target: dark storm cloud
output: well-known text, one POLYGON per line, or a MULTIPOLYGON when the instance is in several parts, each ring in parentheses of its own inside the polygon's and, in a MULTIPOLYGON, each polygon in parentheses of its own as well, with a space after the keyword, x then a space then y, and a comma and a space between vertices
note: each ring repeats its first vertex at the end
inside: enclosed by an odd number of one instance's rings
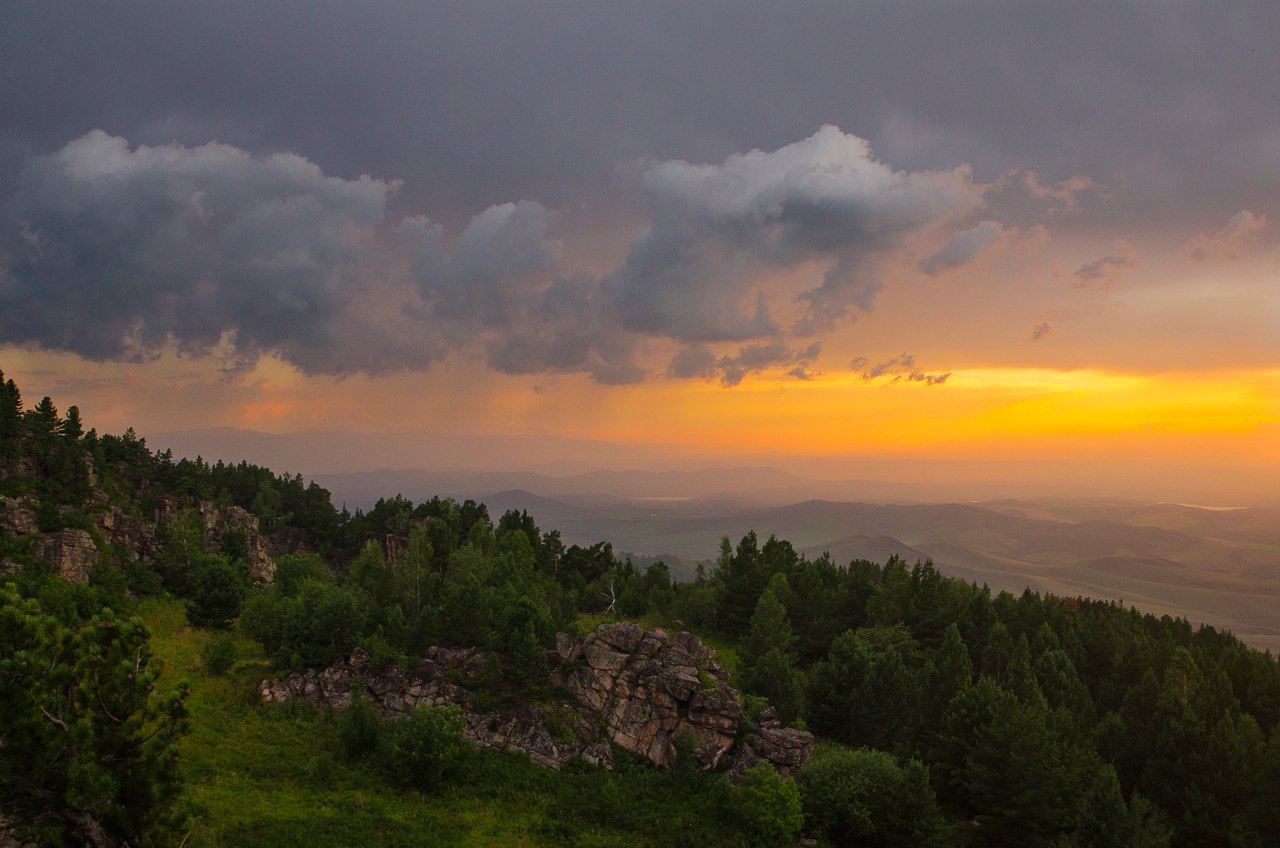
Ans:
POLYGON ((987 181, 1013 168, 1035 172, 1038 186, 1056 191, 1077 176, 1104 182, 1123 172, 1132 189, 1104 210, 1110 221, 1134 220, 1134 212, 1190 217, 1179 199, 1193 196, 1223 219, 1243 207, 1270 214, 1277 195, 1275 81, 1279 76, 1280 5, 1236 0, 1212 4, 964 2, 950 3, 847 3, 707 2, 583 3, 482 0, 461 4, 412 2, 283 4, 143 0, 129 3, 7 3, 0 32, 0 192, 8 191, 22 161, 33 152, 53 150, 96 126, 145 144, 225 142, 252 151, 293 151, 337 175, 382 174, 406 179, 402 203, 456 229, 480 208, 528 196, 554 208, 606 195, 614 166, 642 156, 714 163, 739 150, 778 148, 830 121, 870 140, 878 154, 902 169, 947 169, 967 161, 987 181))
POLYGON ((599 289, 598 279, 584 272, 556 280, 538 295, 531 311, 525 311, 520 319, 512 322, 487 343, 487 361, 491 368, 506 374, 530 374, 544 372, 586 372, 596 381, 605 384, 639 383, 647 374, 637 360, 637 338, 617 326, 599 289))
MULTIPOLYGON (((866 142, 830 126, 779 151, 738 154, 718 165, 649 161, 641 169, 652 218, 619 268, 602 278, 583 270, 554 277, 562 245, 548 235, 555 216, 535 200, 493 205, 473 217, 451 243, 444 228, 419 215, 397 219, 387 211, 399 184, 367 177, 351 180, 329 176, 295 153, 258 156, 226 144, 131 146, 126 140, 96 130, 52 153, 30 158, 0 212, 0 335, 8 341, 70 351, 98 360, 146 357, 171 344, 188 353, 219 351, 244 365, 271 351, 308 373, 372 373, 428 367, 451 349, 483 345, 491 368, 509 374, 582 371, 603 383, 637 382, 645 376, 636 354, 644 337, 663 336, 686 342, 771 339, 717 359, 712 371, 728 386, 777 363, 803 366, 813 356, 792 353, 770 313, 761 273, 816 261, 828 264, 822 284, 800 295, 809 304, 805 319, 830 324, 852 309, 868 311, 879 284, 876 268, 910 236, 947 223, 981 203, 967 172, 901 172, 873 159, 866 142)), ((687 374, 693 364, 681 361, 672 373, 687 374)))
POLYGON ((430 299, 437 314, 445 318, 468 323, 475 321, 489 327, 503 327, 510 324, 533 289, 532 273, 553 267, 561 248, 559 243, 546 237, 552 215, 540 204, 531 200, 492 206, 473 218, 459 236, 452 252, 446 254, 440 246, 441 228, 419 218, 406 222, 404 226, 417 228, 425 235, 413 264, 422 291, 430 299))
MULTIPOLYGON (((532 201, 494 206, 474 217, 448 251, 442 245, 442 229, 419 217, 391 223, 385 210, 397 184, 365 177, 353 181, 324 175, 317 166, 292 153, 258 157, 228 145, 130 147, 125 140, 95 130, 52 154, 31 158, 0 212, 0 336, 8 341, 73 352, 94 360, 146 358, 171 343, 187 353, 232 352, 232 359, 246 364, 271 351, 310 374, 376 373, 426 367, 486 328, 517 325, 539 296, 561 324, 570 320, 561 286, 539 293, 526 277, 552 265, 560 245, 545 237, 550 213, 532 201)), ((589 371, 625 377, 616 341, 589 371)), ((578 340, 563 332, 556 344, 571 348, 578 340)), ((545 368, 555 368, 553 357, 543 357, 545 368)))
POLYGON ((606 289, 618 301, 621 323, 630 330, 694 342, 754 339, 778 333, 759 285, 762 275, 816 261, 827 265, 822 284, 800 294, 807 307, 802 322, 817 329, 829 328, 855 310, 867 312, 880 285, 876 265, 902 246, 905 239, 961 217, 981 205, 981 196, 966 170, 899 172, 874 158, 866 141, 828 124, 808 138, 768 152, 758 150, 730 156, 721 164, 696 165, 681 160, 646 163, 640 181, 649 202, 651 226, 635 240, 623 266, 603 282, 606 289))
MULTIPOLYGON (((1185 248, 1189 260, 1231 258, 1280 207, 1280 122, 1271 81, 1280 77, 1280 5, 1232 0, 1218 4, 1030 4, 1023 2, 788 4, 750 0, 627 4, 435 2, 279 4, 142 0, 132 4, 8 3, 0 17, 0 339, 110 358, 147 356, 171 341, 189 352, 231 347, 240 362, 270 349, 312 374, 423 368, 467 344, 503 373, 585 372, 604 382, 638 381, 651 336, 686 344, 670 372, 724 379, 734 350, 790 343, 868 312, 888 279, 886 263, 920 243, 926 273, 942 273, 989 248, 996 226, 1127 236, 1134 223, 1204 234, 1185 248), (586 273, 571 254, 599 234, 633 236, 626 259, 586 273), (771 287, 771 274, 802 267, 819 271, 798 305, 771 287), (80 171, 69 159, 106 160, 113 137, 118 173, 80 171)), ((1070 275, 1077 287, 1111 286, 1134 258, 1116 250, 1070 275)))
POLYGON ((694 378, 713 379, 717 374, 717 359, 715 355, 710 349, 703 346, 692 346, 683 348, 674 356, 669 365, 667 376, 684 379, 694 378))
POLYGON ((32 158, 20 175, 18 187, 0 208, 0 335, 9 341, 71 351, 95 360, 143 357, 172 341, 185 351, 207 352, 232 333, 237 351, 247 357, 269 349, 311 372, 380 371, 430 363, 440 352, 429 327, 360 308, 376 270, 368 261, 378 250, 383 213, 395 184, 373 179, 345 180, 324 176, 316 166, 290 153, 258 158, 224 144, 130 148, 125 140, 94 131, 49 155, 32 158), (391 332, 367 333, 366 321, 383 322, 391 332))

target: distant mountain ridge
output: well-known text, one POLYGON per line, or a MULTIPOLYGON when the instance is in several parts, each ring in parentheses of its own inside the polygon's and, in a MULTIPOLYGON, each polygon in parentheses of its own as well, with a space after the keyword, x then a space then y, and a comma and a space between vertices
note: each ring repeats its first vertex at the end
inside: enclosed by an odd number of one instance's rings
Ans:
POLYGON ((689 576, 694 563, 715 557, 721 536, 737 539, 750 530, 788 540, 808 556, 829 552, 836 561, 932 558, 945 573, 1019 593, 1022 589, 1123 600, 1149 611, 1229 627, 1256 647, 1280 648, 1280 510, 1271 507, 1222 510, 1133 499, 1044 497, 963 502, 960 485, 889 484, 868 479, 822 480, 767 466, 698 455, 674 446, 644 447, 541 436, 432 436, 406 432, 368 436, 318 432, 280 436, 232 429, 149 435, 151 448, 171 448, 179 454, 256 462, 306 471, 332 493, 334 504, 366 509, 379 499, 399 493, 418 502, 436 495, 483 500, 494 516, 513 508, 528 510, 542 527, 558 529, 567 543, 610 542, 617 551, 668 559, 676 576, 689 576), (413 470, 427 459, 438 460, 431 471, 413 470), (307 460, 319 448, 328 465, 307 460))
POLYGON ((649 556, 669 555, 680 558, 674 573, 687 578, 690 563, 714 558, 721 536, 736 540, 749 531, 786 539, 808 557, 828 552, 840 565, 859 558, 881 563, 894 554, 906 560, 932 559, 944 573, 1017 593, 1026 588, 1052 594, 1122 600, 1148 611, 1228 627, 1256 647, 1280 648, 1280 511, 1250 509, 1219 512, 1169 504, 1101 503, 1015 504, 940 504, 888 505, 812 500, 780 507, 755 507, 711 499, 656 505, 634 501, 572 503, 520 489, 479 495, 493 510, 526 509, 543 525, 558 527, 567 543, 611 542, 616 550, 649 556), (1018 509, 1035 511, 1037 518, 1012 513, 1018 509))

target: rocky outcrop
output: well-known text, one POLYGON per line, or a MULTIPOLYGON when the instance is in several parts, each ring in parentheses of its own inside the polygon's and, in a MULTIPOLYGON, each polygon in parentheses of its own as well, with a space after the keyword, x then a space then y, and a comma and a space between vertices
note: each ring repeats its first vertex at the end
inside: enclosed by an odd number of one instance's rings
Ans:
POLYGON ((60 575, 69 582, 84 583, 88 581, 90 572, 98 560, 98 549, 91 535, 86 530, 67 528, 56 532, 45 534, 35 542, 34 548, 36 555, 53 565, 60 575))
POLYGON ((760 761, 766 761, 772 764, 777 771, 785 776, 808 761, 812 754, 813 744, 812 733, 782 727, 773 707, 768 707, 758 715, 755 736, 749 743, 740 747, 735 756, 730 769, 730 774, 735 780, 760 761))
POLYGON ((28 496, 24 498, 16 498, 0 497, 0 527, 8 530, 18 535, 32 535, 38 533, 39 529, 34 498, 28 496))
POLYGON ((558 768, 579 757, 611 760, 611 755, 591 750, 593 728, 582 725, 582 716, 573 709, 569 725, 562 725, 566 713, 562 707, 524 706, 498 714, 472 709, 475 699, 471 691, 454 681, 477 678, 485 668, 487 656, 481 649, 455 649, 431 647, 423 661, 409 672, 392 666, 377 675, 370 669, 368 656, 359 648, 349 659, 338 661, 323 670, 291 675, 281 680, 263 681, 258 692, 264 702, 282 703, 299 697, 340 710, 349 706, 356 684, 362 684, 368 697, 383 716, 390 719, 407 713, 421 704, 460 706, 465 720, 464 735, 480 747, 522 751, 542 765, 558 768))
POLYGON ((686 730, 695 739, 698 764, 706 770, 728 766, 731 775, 739 775, 756 762, 767 761, 785 775, 808 760, 814 743, 811 733, 781 727, 771 709, 762 712, 753 726, 747 723, 739 693, 727 684, 728 675, 709 648, 689 632, 670 636, 660 629, 646 631, 633 623, 604 624, 582 641, 559 633, 555 650, 549 653, 553 679, 569 697, 562 704, 516 705, 496 714, 475 709, 478 700, 467 687, 486 668, 487 656, 478 649, 431 648, 423 662, 409 672, 393 668, 376 675, 368 666, 368 658, 362 651, 325 669, 262 682, 259 693, 263 701, 281 702, 300 697, 341 710, 349 703, 354 684, 361 679, 369 696, 386 718, 401 715, 423 703, 460 706, 466 721, 465 735, 482 747, 523 751, 538 763, 556 768, 578 758, 609 768, 613 745, 667 767, 675 763, 677 735, 686 730))
POLYGON ((642 755, 658 765, 669 766, 675 762, 674 738, 682 730, 690 730, 697 740, 699 761, 704 768, 715 768, 733 747, 738 730, 745 717, 738 692, 724 683, 728 676, 711 651, 689 632, 670 638, 660 629, 646 632, 633 623, 603 625, 568 653, 582 658, 562 675, 570 692, 582 707, 598 713, 604 721, 606 737, 623 749, 642 755))
POLYGON ((147 560, 151 558, 156 548, 156 527, 154 523, 128 514, 118 507, 112 507, 97 517, 95 524, 107 544, 115 545, 129 552, 136 560, 147 560))
MULTIPOLYGON (((36 499, 30 495, 18 498, 0 497, 0 528, 31 540, 33 554, 51 564, 65 578, 74 582, 84 582, 97 559, 97 550, 91 533, 81 529, 66 529, 49 533, 40 533, 36 499)), ((89 507, 92 528, 105 546, 115 546, 127 552, 132 559, 143 562, 151 561, 157 549, 157 525, 177 519, 181 511, 176 501, 169 499, 162 503, 153 521, 134 515, 110 504, 105 493, 95 492, 89 507)), ((198 503, 203 547, 209 551, 220 551, 227 532, 238 531, 244 535, 249 572, 258 582, 270 582, 274 575, 275 564, 270 555, 267 538, 260 533, 257 516, 238 506, 220 508, 207 500, 198 503)), ((71 509, 63 506, 60 511, 66 516, 71 509)))
POLYGON ((239 506, 220 508, 210 501, 200 501, 199 506, 204 550, 217 552, 222 549, 224 536, 229 532, 243 533, 247 549, 247 562, 252 578, 260 582, 270 582, 274 575, 275 564, 269 555, 267 541, 259 532, 258 517, 239 506))

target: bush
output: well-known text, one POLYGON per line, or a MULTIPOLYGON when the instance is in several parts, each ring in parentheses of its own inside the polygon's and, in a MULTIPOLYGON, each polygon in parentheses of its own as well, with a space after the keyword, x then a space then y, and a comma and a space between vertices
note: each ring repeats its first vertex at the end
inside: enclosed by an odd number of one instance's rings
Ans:
POLYGON ((301 589, 303 583, 309 581, 325 583, 334 583, 333 573, 321 558, 313 554, 289 554, 275 558, 276 568, 273 579, 273 583, 283 595, 290 597, 295 596, 301 589))
POLYGON ((308 667, 326 666, 337 658, 348 656, 365 630, 365 624, 368 618, 367 602, 363 595, 350 589, 313 581, 305 581, 298 597, 286 607, 286 615, 282 623, 280 652, 282 660, 287 657, 292 664, 308 667))
POLYGON ((337 733, 338 753, 345 761, 353 761, 367 757, 377 750, 382 738, 384 722, 362 688, 355 688, 352 693, 352 698, 348 707, 339 714, 337 721, 337 733))
POLYGON ((218 677, 227 673, 235 663, 238 653, 234 637, 230 634, 224 633, 214 637, 207 642, 201 653, 201 660, 205 671, 212 676, 218 677))
POLYGON ((737 814, 744 830, 752 836, 752 845, 791 845, 804 820, 799 791, 795 781, 782 778, 770 764, 761 762, 747 770, 735 795, 737 814))
POLYGON ((190 582, 191 589, 187 604, 189 619, 193 625, 218 629, 225 628, 238 614, 246 589, 244 577, 237 568, 223 557, 208 557, 197 564, 190 582))
POLYGON ((696 736, 688 727, 684 727, 676 733, 673 740, 674 746, 674 758, 673 773, 683 778, 696 773, 699 769, 700 765, 698 758, 698 741, 696 736))
POLYGON ((275 587, 253 591, 241 608, 238 625, 241 632, 262 645, 265 653, 270 657, 277 658, 281 648, 283 625, 292 602, 281 594, 275 587))
POLYGON ((163 586, 159 577, 147 564, 133 559, 126 553, 117 553, 117 559, 123 561, 122 569, 125 576, 128 590, 135 596, 144 597, 156 596, 163 592, 163 586))
POLYGON ((406 717, 386 723, 379 749, 379 762, 388 780, 394 784, 423 791, 432 791, 439 786, 443 778, 459 765, 467 749, 463 736, 464 721, 460 710, 457 706, 437 707, 426 705, 418 707, 406 717))
POLYGON ((883 846, 887 848, 930 845, 936 839, 941 822, 925 766, 913 759, 901 768, 892 756, 882 751, 860 749, 835 751, 815 759, 799 771, 798 778, 809 832, 836 846, 883 846))
POLYGON ((380 627, 378 632, 364 636, 358 642, 358 646, 368 654, 370 669, 381 674, 388 666, 396 665, 403 666, 407 664, 408 658, 404 652, 397 649, 386 639, 380 627))

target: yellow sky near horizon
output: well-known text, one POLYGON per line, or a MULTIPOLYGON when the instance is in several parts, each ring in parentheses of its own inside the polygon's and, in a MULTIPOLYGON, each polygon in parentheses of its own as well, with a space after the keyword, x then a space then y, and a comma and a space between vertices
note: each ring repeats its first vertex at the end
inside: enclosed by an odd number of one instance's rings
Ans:
POLYGON ((1207 460, 1280 464, 1280 368, 1132 374, 1095 369, 956 368, 942 384, 930 385, 889 374, 869 380, 854 372, 816 372, 807 381, 764 372, 730 389, 709 381, 658 379, 631 386, 599 386, 578 375, 547 379, 488 376, 481 383, 467 364, 437 368, 432 373, 338 379, 306 377, 274 360, 264 360, 249 374, 229 380, 207 362, 166 356, 146 364, 92 364, 69 355, 4 350, 0 366, 17 381, 28 404, 49 393, 60 408, 77 402, 88 424, 110 432, 133 426, 141 433, 220 426, 284 433, 303 430, 396 431, 555 435, 631 443, 685 445, 709 450, 796 455, 882 454, 886 456, 958 459, 1017 456, 1062 459, 1076 455, 1151 456, 1202 466, 1207 460))

